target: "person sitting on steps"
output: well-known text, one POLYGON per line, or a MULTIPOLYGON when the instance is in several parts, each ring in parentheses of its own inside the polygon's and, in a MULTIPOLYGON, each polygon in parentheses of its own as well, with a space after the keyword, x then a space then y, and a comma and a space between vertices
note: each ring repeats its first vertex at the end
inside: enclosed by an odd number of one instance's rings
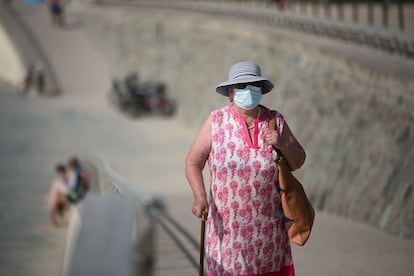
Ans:
POLYGON ((84 197, 89 189, 89 178, 88 174, 79 161, 75 156, 69 160, 69 167, 71 171, 70 182, 69 180, 68 186, 69 190, 68 195, 68 200, 72 203, 76 203, 84 197))
POLYGON ((54 180, 48 193, 45 198, 47 203, 50 216, 49 219, 50 224, 56 227, 60 227, 65 225, 65 219, 64 214, 67 208, 69 203, 67 198, 68 190, 68 184, 70 176, 69 171, 64 164, 57 164, 55 167, 55 171, 58 177, 54 180))

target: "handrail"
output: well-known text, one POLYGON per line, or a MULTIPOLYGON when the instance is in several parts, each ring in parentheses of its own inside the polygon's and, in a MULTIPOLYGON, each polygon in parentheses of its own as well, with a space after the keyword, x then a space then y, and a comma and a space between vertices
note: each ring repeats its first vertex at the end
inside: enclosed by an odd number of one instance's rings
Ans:
POLYGON ((82 203, 73 207, 67 237, 67 242, 62 275, 71 276, 92 271, 104 275, 111 275, 108 271, 102 274, 102 268, 110 263, 112 269, 118 268, 126 271, 127 275, 151 275, 154 256, 154 224, 165 209, 163 200, 143 190, 133 183, 115 172, 103 156, 93 154, 87 154, 78 156, 86 170, 90 172, 91 189, 97 192, 90 191, 82 203), (114 252, 108 252, 107 247, 102 246, 103 238, 105 243, 112 245, 116 248, 114 252), (119 258, 113 260, 114 253, 119 258), (84 255, 90 256, 86 261, 84 255))
POLYGON ((93 154, 90 153, 82 155, 82 159, 90 163, 94 164, 97 168, 99 175, 99 185, 100 193, 104 195, 109 194, 113 194, 121 196, 126 195, 134 197, 138 202, 140 204, 148 208, 151 216, 157 215, 165 210, 165 205, 162 199, 145 191, 137 185, 124 177, 118 174, 110 165, 106 158, 99 154, 93 154))

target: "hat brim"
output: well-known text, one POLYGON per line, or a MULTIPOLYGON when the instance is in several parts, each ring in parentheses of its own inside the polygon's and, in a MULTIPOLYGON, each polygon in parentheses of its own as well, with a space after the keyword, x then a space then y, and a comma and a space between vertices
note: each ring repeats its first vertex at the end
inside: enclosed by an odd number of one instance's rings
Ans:
POLYGON ((274 85, 267 79, 263 77, 257 76, 244 76, 233 80, 229 80, 222 83, 217 86, 216 87, 216 92, 224 96, 228 97, 228 87, 235 84, 246 83, 261 81, 262 81, 262 86, 261 90, 262 94, 265 94, 269 92, 273 89, 274 85))

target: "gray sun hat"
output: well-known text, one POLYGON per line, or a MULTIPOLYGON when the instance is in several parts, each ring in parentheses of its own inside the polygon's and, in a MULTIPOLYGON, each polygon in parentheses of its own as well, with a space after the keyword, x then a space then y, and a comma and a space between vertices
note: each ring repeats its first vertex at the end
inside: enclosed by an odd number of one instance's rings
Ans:
POLYGON ((228 96, 228 86, 241 83, 248 83, 253 82, 262 81, 262 87, 261 91, 263 95, 269 92, 273 89, 273 84, 267 79, 261 76, 261 70, 259 65, 252 62, 245 61, 234 64, 230 69, 229 74, 229 80, 226 81, 220 84, 216 87, 216 92, 224 96, 228 96))

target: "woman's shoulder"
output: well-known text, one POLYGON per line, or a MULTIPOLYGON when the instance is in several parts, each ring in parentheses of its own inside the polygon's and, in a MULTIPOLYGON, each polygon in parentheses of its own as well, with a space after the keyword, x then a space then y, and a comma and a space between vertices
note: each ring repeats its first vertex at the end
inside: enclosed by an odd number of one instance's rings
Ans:
POLYGON ((266 113, 270 116, 270 113, 273 112, 275 113, 275 117, 277 118, 279 117, 284 118, 284 117, 281 112, 278 111, 278 110, 267 107, 262 105, 263 109, 264 108, 266 113))
POLYGON ((213 110, 210 114, 213 116, 221 116, 225 113, 227 113, 231 111, 231 105, 228 105, 223 107, 213 110))

